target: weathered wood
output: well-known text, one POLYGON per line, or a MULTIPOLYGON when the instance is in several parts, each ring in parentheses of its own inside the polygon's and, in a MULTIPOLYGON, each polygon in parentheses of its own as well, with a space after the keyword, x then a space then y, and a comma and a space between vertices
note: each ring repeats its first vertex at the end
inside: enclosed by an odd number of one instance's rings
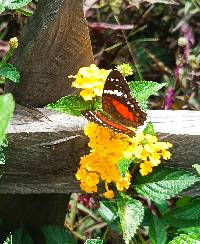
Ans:
POLYGON ((6 91, 13 93, 16 101, 21 104, 28 104, 37 107, 42 107, 49 103, 57 100, 61 97, 74 91, 71 87, 71 80, 66 77, 72 74, 76 74, 78 69, 83 66, 88 66, 93 62, 93 58, 91 44, 86 22, 83 13, 83 0, 54 0, 40 0, 37 9, 22 33, 19 40, 20 44, 11 62, 17 67, 20 72, 21 77, 21 81, 18 85, 7 82, 6 87, 6 91))
MULTIPOLYGON (((79 159, 81 155, 87 154, 88 150, 87 144, 88 140, 83 134, 82 130, 87 121, 84 118, 71 116, 43 109, 40 109, 41 113, 25 109, 21 105, 16 111, 13 119, 8 131, 9 146, 6 153, 7 161, 5 170, 6 172, 0 182, 0 193, 67 193, 80 191, 78 183, 75 178, 74 175, 78 167, 79 159)), ((196 111, 148 111, 148 119, 152 121, 161 139, 171 142, 175 145, 172 150, 173 154, 172 159, 166 164, 190 168, 192 164, 197 163, 200 157, 200 112, 196 111)))

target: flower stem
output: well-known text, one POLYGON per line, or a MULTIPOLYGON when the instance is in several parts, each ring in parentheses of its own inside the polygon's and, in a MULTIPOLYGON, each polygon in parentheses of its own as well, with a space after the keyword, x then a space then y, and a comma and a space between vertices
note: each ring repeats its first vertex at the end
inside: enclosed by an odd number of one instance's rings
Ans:
POLYGON ((10 47, 9 51, 7 52, 0 62, 0 68, 5 65, 10 58, 12 56, 15 49, 15 48, 10 47))

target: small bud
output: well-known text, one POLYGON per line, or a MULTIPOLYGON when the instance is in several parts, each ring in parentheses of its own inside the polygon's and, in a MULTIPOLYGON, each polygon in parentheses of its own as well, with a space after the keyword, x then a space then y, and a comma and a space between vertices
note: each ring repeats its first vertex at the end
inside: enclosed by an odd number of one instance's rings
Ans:
POLYGON ((131 66, 129 65, 131 64, 125 64, 124 62, 124 64, 116 66, 117 70, 125 77, 133 74, 133 70, 131 66))
POLYGON ((16 49, 18 46, 18 41, 17 37, 14 37, 9 40, 9 44, 10 48, 16 49))
POLYGON ((188 42, 186 38, 182 37, 181 36, 178 40, 178 44, 181 48, 182 47, 186 46, 188 42))

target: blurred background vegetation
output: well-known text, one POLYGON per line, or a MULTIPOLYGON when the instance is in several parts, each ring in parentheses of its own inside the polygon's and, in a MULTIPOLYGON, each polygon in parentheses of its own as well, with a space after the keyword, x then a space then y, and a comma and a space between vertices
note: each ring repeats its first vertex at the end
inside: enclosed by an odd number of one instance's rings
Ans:
MULTIPOLYGON (((173 4, 155 3, 156 2, 174 2, 171 0, 146 0, 145 2, 141 0, 86 0, 84 3, 84 10, 88 23, 94 55, 95 61, 100 67, 109 68, 121 63, 129 63, 134 66, 132 55, 143 77, 143 79, 167 83, 167 87, 163 89, 159 96, 152 97, 149 104, 151 109, 188 109, 199 110, 200 108, 200 38, 200 3, 196 0, 185 0, 177 1, 173 4), (127 45, 128 40, 129 46, 127 45)), ((8 41, 11 37, 19 35, 28 20, 28 16, 25 16, 18 12, 13 13, 6 11, 0 18, 0 57, 2 57, 8 49, 8 41)), ((24 9, 25 15, 31 15, 37 7, 37 0, 35 0, 24 9)), ((129 80, 139 80, 138 71, 134 68, 134 74, 129 80)))

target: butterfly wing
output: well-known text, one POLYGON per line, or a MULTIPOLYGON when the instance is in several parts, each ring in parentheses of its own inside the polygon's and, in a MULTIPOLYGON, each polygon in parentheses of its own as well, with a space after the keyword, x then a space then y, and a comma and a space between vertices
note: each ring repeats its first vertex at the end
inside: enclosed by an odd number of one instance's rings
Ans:
POLYGON ((112 121, 105 115, 100 114, 102 113, 98 113, 90 111, 86 111, 84 115, 88 120, 97 124, 101 126, 106 127, 118 133, 126 134, 130 136, 134 136, 135 135, 134 131, 130 130, 129 128, 125 127, 122 125, 118 123, 112 121))
POLYGON ((125 79, 119 71, 115 70, 110 72, 105 83, 102 98, 102 104, 103 110, 107 112, 108 114, 112 115, 113 118, 118 121, 124 126, 137 128, 139 126, 143 124, 146 119, 146 113, 143 112, 140 108, 136 100, 131 95, 130 89, 125 79))

